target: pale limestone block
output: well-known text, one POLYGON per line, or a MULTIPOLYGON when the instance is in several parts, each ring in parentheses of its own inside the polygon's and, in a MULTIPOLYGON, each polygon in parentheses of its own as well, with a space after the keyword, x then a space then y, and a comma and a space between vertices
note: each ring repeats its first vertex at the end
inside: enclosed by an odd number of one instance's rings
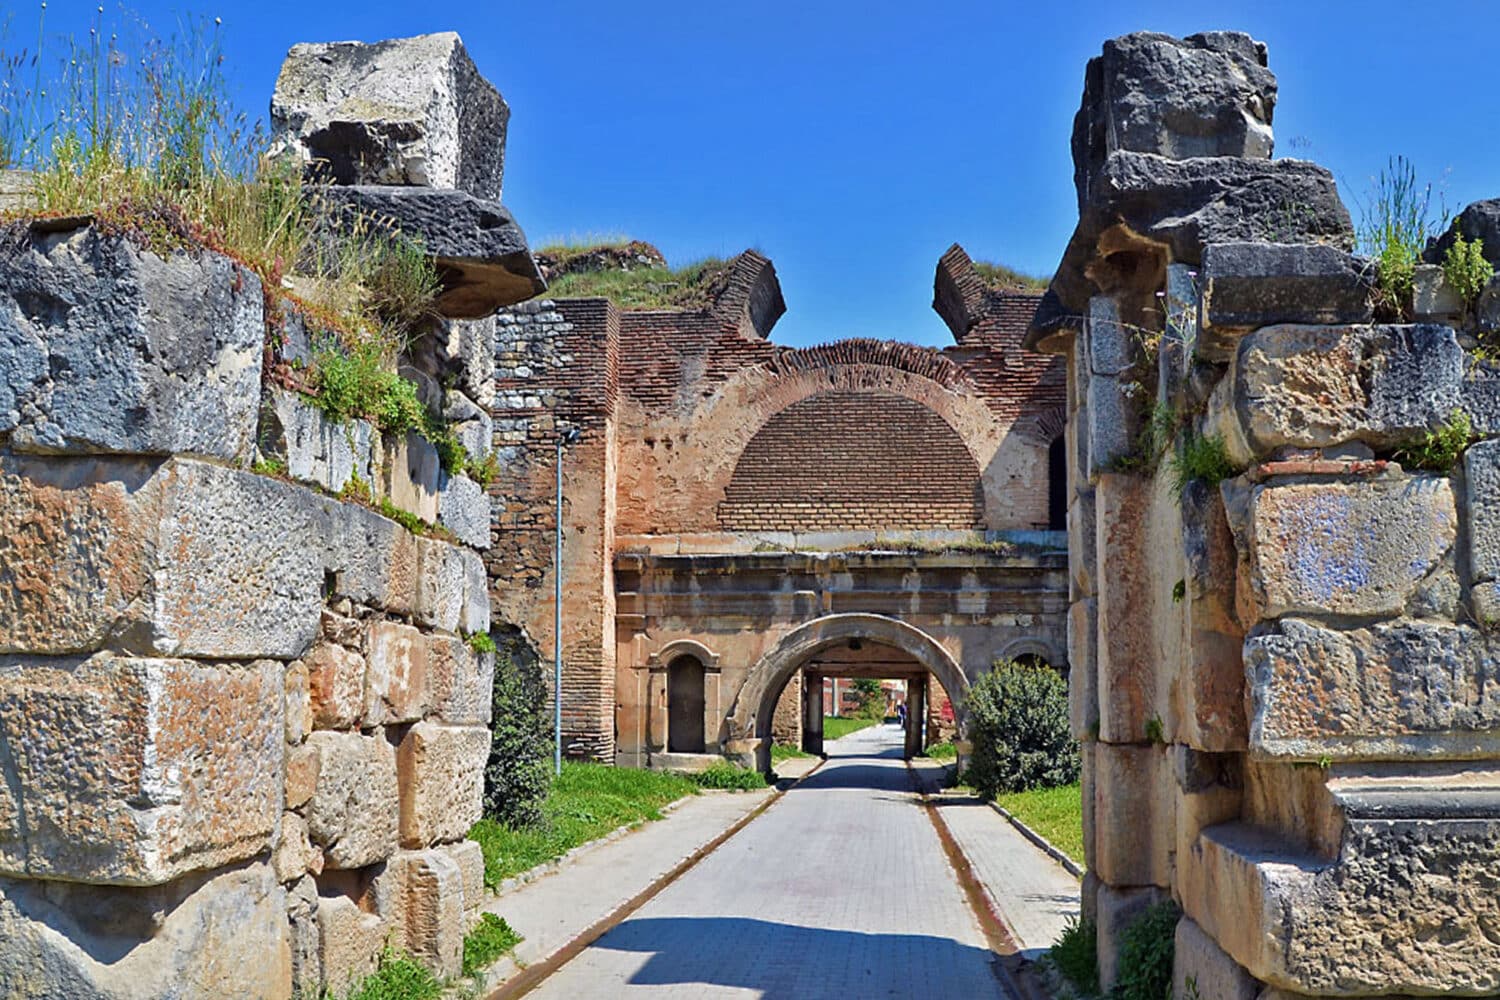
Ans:
POLYGON ((308 745, 316 748, 320 759, 316 790, 306 808, 311 840, 324 849, 327 866, 335 869, 357 868, 383 860, 396 850, 399 814, 399 800, 395 749, 379 734, 373 736, 319 731, 309 736, 308 745))
POLYGON ((489 754, 490 732, 484 728, 446 726, 431 722, 421 722, 411 727, 401 742, 398 755, 400 782, 400 839, 403 847, 420 848, 446 841, 461 840, 481 816, 484 766, 489 754))

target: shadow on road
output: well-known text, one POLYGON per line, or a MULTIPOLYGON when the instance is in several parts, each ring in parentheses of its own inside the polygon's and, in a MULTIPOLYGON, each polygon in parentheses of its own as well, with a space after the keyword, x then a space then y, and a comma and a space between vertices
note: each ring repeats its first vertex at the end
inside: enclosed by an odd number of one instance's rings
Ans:
POLYGON ((594 947, 631 952, 652 952, 650 960, 628 980, 631 985, 660 986, 699 984, 754 990, 762 1000, 809 1000, 888 996, 911 997, 931 996, 932 985, 965 966, 992 976, 994 955, 990 951, 929 935, 875 934, 798 926, 745 918, 648 918, 627 920, 600 939, 594 947))

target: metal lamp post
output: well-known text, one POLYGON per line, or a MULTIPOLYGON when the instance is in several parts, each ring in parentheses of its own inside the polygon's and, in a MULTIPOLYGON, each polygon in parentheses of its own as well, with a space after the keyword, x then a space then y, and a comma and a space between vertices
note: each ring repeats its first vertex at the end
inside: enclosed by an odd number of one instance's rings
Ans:
POLYGON ((555 773, 560 776, 562 769, 562 576, 563 540, 562 518, 563 512, 563 456, 565 446, 575 444, 580 439, 580 432, 575 428, 569 427, 560 432, 556 444, 556 495, 555 518, 554 587, 555 610, 554 617, 554 743, 555 773))

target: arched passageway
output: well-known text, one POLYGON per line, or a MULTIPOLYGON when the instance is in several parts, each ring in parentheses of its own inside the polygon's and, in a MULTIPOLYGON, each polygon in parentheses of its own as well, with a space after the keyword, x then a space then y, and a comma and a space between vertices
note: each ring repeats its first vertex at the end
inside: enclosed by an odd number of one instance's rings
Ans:
MULTIPOLYGON (((897 619, 881 615, 852 613, 828 615, 805 623, 786 635, 753 666, 738 694, 728 724, 730 738, 725 749, 747 765, 769 772, 773 720, 777 701, 791 678, 827 651, 856 644, 880 647, 893 653, 890 663, 911 664, 904 672, 924 678, 930 673, 949 695, 958 725, 962 729, 964 695, 969 685, 962 668, 946 648, 921 629, 897 619)), ((821 676, 814 673, 817 683, 804 685, 805 720, 821 728, 821 676)), ((917 718, 916 730, 920 732, 919 706, 911 705, 908 712, 917 718)), ((849 659, 848 675, 853 675, 857 657, 849 659)), ((925 684, 913 686, 913 691, 925 691, 925 684)), ((872 668, 878 673, 888 667, 872 668)))

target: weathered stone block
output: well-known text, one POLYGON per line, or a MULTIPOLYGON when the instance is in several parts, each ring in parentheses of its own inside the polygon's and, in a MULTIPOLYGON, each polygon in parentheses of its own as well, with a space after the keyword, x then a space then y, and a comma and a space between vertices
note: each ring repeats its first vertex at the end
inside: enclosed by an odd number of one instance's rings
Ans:
POLYGON ((481 549, 489 548, 491 523, 491 499, 483 487, 465 475, 449 476, 445 474, 441 479, 438 495, 439 523, 450 530, 464 544, 481 549))
POLYGON ((220 255, 204 251, 159 254, 140 250, 127 238, 102 236, 92 227, 65 234, 28 234, 9 248, 0 276, 0 433, 9 432, 14 450, 50 453, 194 454, 232 461, 247 459, 254 444, 264 333, 261 285, 254 272, 220 255))
POLYGON ((494 449, 494 425, 489 410, 484 408, 494 402, 493 373, 485 384, 489 388, 471 397, 456 390, 448 390, 445 395, 443 415, 454 435, 472 461, 483 461, 494 449))
POLYGON ((349 729, 359 723, 364 710, 366 662, 360 654, 335 643, 324 641, 318 643, 306 661, 309 679, 310 701, 315 727, 322 729, 349 729))
POLYGON ((328 501, 322 525, 326 542, 323 553, 324 565, 333 574, 334 594, 399 614, 411 614, 415 600, 417 573, 417 554, 416 537, 395 522, 358 505, 328 501))
POLYGON ((292 994, 292 962, 286 894, 264 862, 208 876, 195 876, 154 889, 89 886, 47 881, 0 879, 0 993, 10 998, 67 998, 71 1000, 154 1000, 161 997, 262 999, 292 994))
POLYGON ((1500 441, 1481 441, 1469 447, 1464 456, 1468 521, 1470 567, 1474 580, 1487 581, 1500 579, 1500 441))
POLYGON ((124 885, 156 885, 192 872, 249 858, 267 848, 282 808, 282 762, 285 748, 281 665, 273 662, 217 666, 188 661, 132 659, 101 654, 90 659, 0 657, 0 768, 8 778, 0 795, 0 873, 124 885))
POLYGON ((374 482, 379 472, 380 459, 379 432, 367 421, 356 419, 342 421, 331 419, 304 397, 292 392, 273 388, 263 412, 258 447, 263 457, 278 459, 286 464, 287 474, 295 479, 315 484, 337 494, 356 476, 365 483, 374 482))
POLYGON ((285 812, 282 818, 280 829, 272 849, 271 864, 278 881, 285 883, 299 879, 310 872, 314 875, 320 874, 322 870, 322 852, 310 843, 307 822, 295 812, 285 812))
POLYGON ((464 569, 464 599, 460 615, 459 628, 466 634, 489 632, 491 625, 490 585, 483 559, 476 553, 463 550, 460 554, 464 569))
POLYGON ((1488 996, 1500 989, 1500 947, 1491 931, 1500 919, 1500 901, 1482 874, 1500 867, 1500 830, 1493 774, 1481 774, 1462 782, 1453 774, 1435 780, 1371 781, 1363 789, 1345 788, 1340 797, 1348 823, 1336 863, 1289 851, 1257 829, 1230 823, 1204 831, 1178 887, 1185 910, 1238 963, 1267 985, 1310 996, 1400 995, 1488 996))
POLYGON ((1095 850, 1094 869, 1105 882, 1117 886, 1171 885, 1173 856, 1175 849, 1175 789, 1167 748, 1162 745, 1117 745, 1097 742, 1094 746, 1094 812, 1095 850))
POLYGON ((1219 1000, 1257 1000, 1261 985, 1225 952, 1190 918, 1184 917, 1178 923, 1174 942, 1173 997, 1194 996, 1219 1000))
POLYGON ((1261 486, 1254 490, 1250 501, 1250 546, 1254 589, 1262 619, 1300 613, 1374 615, 1400 613, 1426 576, 1438 567, 1455 542, 1457 523, 1453 494, 1448 479, 1430 476, 1411 476, 1368 481, 1261 486))
POLYGON ((1177 501, 1181 519, 1180 537, 1185 565, 1181 598, 1171 604, 1181 615, 1184 643, 1170 693, 1173 738, 1200 750, 1217 751, 1244 749, 1247 735, 1244 701, 1243 634, 1235 613, 1238 554, 1220 493, 1200 482, 1187 484, 1177 501))
POLYGON ((1070 727, 1073 737, 1080 740, 1096 738, 1099 730, 1098 685, 1098 672, 1095 646, 1097 635, 1097 606, 1094 600, 1079 600, 1070 605, 1067 627, 1070 709, 1070 727))
POLYGON ((462 969, 463 943, 466 927, 466 908, 463 875, 454 859, 442 850, 431 849, 417 852, 402 852, 391 860, 389 868, 398 869, 397 878, 403 888, 400 923, 404 929, 406 949, 441 977, 457 976, 462 969))
POLYGON ((1454 289, 1446 282, 1441 267, 1434 265, 1417 265, 1413 278, 1413 292, 1412 317, 1420 322, 1451 322, 1460 318, 1464 314, 1465 304, 1454 289))
POLYGON ((1380 449, 1414 441, 1447 421, 1461 402, 1464 356, 1452 328, 1437 325, 1312 327, 1283 325, 1264 328, 1242 339, 1233 367, 1233 405, 1249 445, 1258 457, 1266 457, 1279 448, 1325 448, 1351 441, 1360 441, 1380 449))
POLYGON ((306 876, 287 888, 287 915, 290 925, 290 943, 292 974, 292 997, 313 997, 322 995, 323 976, 320 958, 319 930, 317 920, 318 898, 316 883, 311 876, 306 876))
POLYGON ((386 221, 390 226, 409 237, 420 240, 425 250, 434 257, 444 284, 434 304, 443 317, 474 320, 492 315, 498 308, 517 303, 546 290, 523 233, 511 215, 498 201, 481 199, 459 190, 435 190, 387 186, 330 187, 321 191, 324 201, 355 215, 386 221))
POLYGON ((1296 619, 1282 619, 1275 632, 1253 637, 1245 642, 1245 660, 1250 683, 1251 749, 1264 755, 1309 760, 1324 758, 1488 757, 1500 754, 1500 648, 1485 634, 1469 626, 1413 622, 1339 631, 1296 619))
POLYGON ((382 737, 350 733, 316 732, 309 737, 307 746, 315 748, 321 758, 316 788, 306 813, 312 842, 324 848, 327 866, 335 869, 355 868, 381 861, 394 852, 397 845, 399 799, 395 749, 382 737))
POLYGON ((422 721, 411 728, 401 742, 398 755, 400 782, 400 839, 403 847, 419 848, 446 841, 461 840, 480 817, 482 810, 483 769, 489 753, 490 733, 484 728, 455 727, 422 721))
POLYGON ((1118 888, 1102 883, 1097 891, 1096 908, 1096 926, 1101 990, 1106 996, 1111 989, 1119 973, 1118 956, 1121 934, 1151 905, 1169 898, 1163 891, 1155 887, 1133 888, 1118 888))
POLYGON ((489 725, 492 717, 495 658, 493 653, 476 653, 462 640, 454 637, 435 635, 427 637, 427 703, 429 708, 441 721, 463 725, 489 725))
POLYGON ((1147 742, 1146 723, 1158 714, 1155 640, 1149 624, 1154 621, 1151 591, 1155 584, 1147 536, 1151 503, 1151 482, 1142 477, 1120 474, 1101 475, 1096 491, 1098 571, 1098 643, 1097 647, 1100 738, 1113 743, 1147 742))
POLYGON ((1079 596, 1092 597, 1095 593, 1095 579, 1097 563, 1095 490, 1089 486, 1078 490, 1069 507, 1067 519, 1069 554, 1070 583, 1079 596))
POLYGON ((428 680, 428 645, 423 635, 413 627, 393 622, 378 621, 369 626, 366 643, 367 669, 365 675, 363 717, 365 726, 371 726, 414 721, 422 717, 427 706, 426 691, 428 680))
POLYGON ((1087 478, 1091 483, 1111 471, 1134 452, 1139 421, 1136 415, 1138 408, 1133 399, 1133 392, 1141 389, 1137 383, 1127 382, 1118 377, 1094 375, 1090 378, 1086 410, 1087 422, 1082 429, 1087 438, 1086 451, 1088 462, 1087 478))
MULTIPOLYGON (((1367 324, 1372 316, 1372 291, 1370 267, 1348 254, 1327 244, 1295 244, 1256 242, 1215 244, 1205 248, 1201 270, 1203 322, 1206 330, 1233 332, 1280 324, 1367 324)), ((1217 336, 1209 336, 1203 346, 1220 343, 1217 336)), ((1210 350, 1209 354, 1223 354, 1216 360, 1228 360, 1229 354, 1210 350)), ((1233 338, 1222 345, 1232 348, 1233 338)))
POLYGON ((438 499, 439 483, 442 472, 436 448, 431 443, 412 430, 389 445, 380 480, 381 491, 399 509, 414 514, 427 523, 436 523, 438 519, 438 499))
POLYGON ((435 849, 446 853, 459 870, 463 885, 465 910, 470 913, 477 911, 487 894, 484 882, 484 861, 483 852, 479 844, 472 840, 464 840, 456 843, 443 845, 435 849))
POLYGON ((326 989, 336 995, 345 995, 351 988, 376 971, 379 958, 391 929, 384 914, 363 910, 355 900, 345 894, 321 895, 317 901, 318 961, 326 989))
POLYGON ((290 149, 339 184, 389 184, 462 189, 487 198, 500 199, 509 109, 497 90, 479 72, 456 33, 446 32, 374 43, 349 42, 293 45, 278 77, 271 108, 274 149, 290 149))
POLYGON ((314 724, 309 675, 307 665, 300 660, 286 666, 284 677, 285 713, 284 733, 287 744, 294 746, 301 743, 314 724))
POLYGON ((1441 265, 1444 256, 1460 234, 1468 241, 1482 240, 1484 257, 1493 265, 1500 265, 1500 199, 1484 199, 1469 204, 1455 218, 1442 236, 1430 242, 1422 257, 1428 264, 1441 265))
MULTIPOLYGON (((492 316, 474 320, 452 320, 447 323, 448 338, 445 347, 446 353, 456 366, 456 388, 477 406, 478 414, 455 415, 461 422, 488 416, 487 409, 494 402, 496 319, 492 316)), ((469 449, 471 456, 481 458, 490 451, 491 443, 487 438, 480 447, 469 449)), ((455 403, 451 394, 446 398, 445 409, 455 403)))
POLYGON ((286 766, 285 805, 287 809, 299 809, 309 801, 316 790, 320 766, 320 756, 316 743, 309 745, 292 747, 287 751, 286 766))
POLYGON ((0 652, 73 653, 94 651, 107 642, 145 654, 237 658, 300 656, 316 632, 320 577, 313 525, 318 498, 306 491, 268 478, 195 461, 176 459, 154 466, 132 460, 0 458, 0 523, 22 527, 0 539, 0 563, 17 569, 0 581, 0 652))
POLYGON ((435 539, 421 538, 417 541, 418 557, 418 574, 414 618, 419 624, 452 632, 458 631, 464 612, 466 596, 465 590, 469 577, 468 566, 460 548, 435 539))

